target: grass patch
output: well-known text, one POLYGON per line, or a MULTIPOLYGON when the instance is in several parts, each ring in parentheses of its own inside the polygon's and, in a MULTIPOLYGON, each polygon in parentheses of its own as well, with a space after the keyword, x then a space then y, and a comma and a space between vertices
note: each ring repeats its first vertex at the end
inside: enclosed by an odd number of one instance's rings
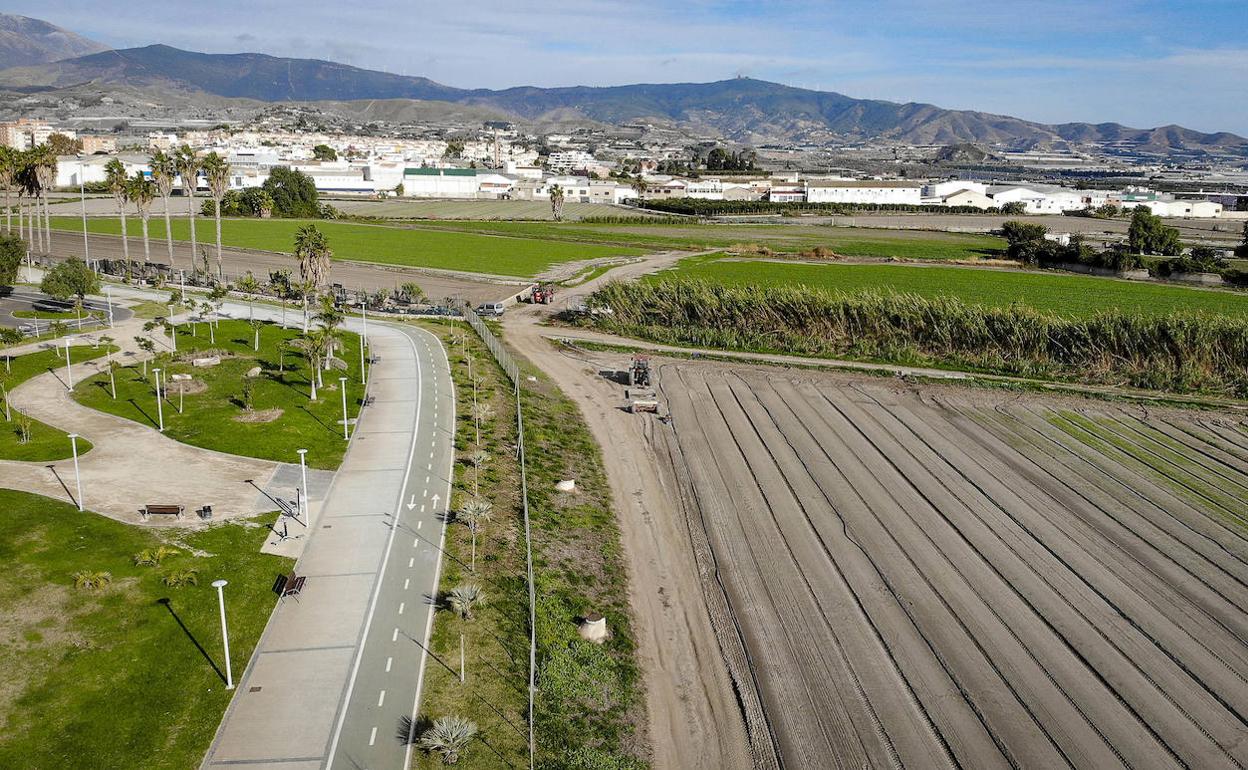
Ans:
POLYGON ((160 317, 167 317, 169 314, 169 305, 153 301, 142 301, 127 307, 136 317, 146 319, 154 319, 160 317))
POLYGON ((216 451, 284 462, 296 462, 298 448, 308 448, 307 463, 314 468, 335 469, 347 450, 341 427, 342 409, 338 377, 347 376, 349 416, 357 416, 364 391, 359 382, 359 335, 343 331, 337 356, 346 367, 322 372, 324 387, 318 387, 318 401, 309 400, 313 371, 305 354, 292 348, 283 354, 282 346, 300 338, 299 331, 268 322, 259 324, 260 351, 253 351, 253 329, 246 320, 221 320, 211 341, 207 323, 178 325, 177 354, 166 348, 164 338, 157 337, 158 357, 145 369, 141 363, 120 367, 114 375, 117 398, 113 399, 107 372, 96 375, 76 385, 75 396, 81 404, 155 428, 159 421, 151 368, 159 365, 165 372, 167 391, 163 409, 165 435, 178 441, 216 451), (178 414, 179 392, 173 374, 191 374, 194 379, 182 398, 185 410, 178 414), (220 353, 221 364, 211 367, 193 367, 191 358, 220 353), (255 421, 255 415, 278 409, 281 415, 270 421, 255 421), (244 408, 244 382, 252 386, 251 411, 244 408), (259 366, 259 376, 248 378, 246 374, 259 366))
MULTIPOLYGON (((72 310, 60 311, 36 310, 17 310, 12 312, 12 316, 16 318, 44 320, 77 320, 78 316, 76 312, 72 310)), ((81 316, 85 319, 91 317, 93 313, 87 312, 81 316)))
POLYGON ((289 570, 291 560, 258 553, 274 513, 249 522, 222 523, 200 530, 147 530, 78 511, 72 506, 25 493, 0 490, 0 556, 7 569, 0 585, 0 613, 6 619, 0 641, 0 768, 167 768, 175 770, 198 766, 231 697, 216 669, 224 670, 217 600, 211 580, 225 577, 233 671, 243 671, 275 602, 269 590, 276 574, 289 570), (153 568, 134 565, 134 554, 168 544, 180 551, 153 568), (110 572, 111 584, 96 590, 75 588, 73 575, 81 570, 110 572), (164 575, 188 569, 197 570, 198 585, 172 588, 161 582, 164 575))
POLYGON ((1205 312, 1241 318, 1248 317, 1248 294, 1055 273, 972 268, 899 265, 795 264, 765 261, 730 261, 696 256, 680 262, 673 268, 646 278, 652 282, 679 279, 699 279, 730 286, 803 286, 821 290, 851 292, 866 290, 892 291, 932 298, 949 295, 969 303, 991 307, 1005 307, 1017 303, 1063 317, 1089 317, 1101 311, 1112 310, 1155 316, 1178 312, 1205 312))
MULTIPOLYGON (((22 423, 20 397, 5 405, 4 396, 0 395, 0 421, 4 416, 4 407, 8 405, 12 420, 0 422, 0 459, 34 462, 46 462, 64 459, 72 455, 71 443, 66 432, 36 420, 29 420, 26 443, 22 443, 22 423)), ((4 393, 9 393, 31 378, 49 372, 57 372, 62 377, 66 376, 63 349, 41 351, 15 357, 0 366, 0 381, 4 386, 4 393)), ((108 347, 74 346, 71 350, 71 365, 103 356, 109 351, 108 347)), ((83 454, 91 449, 92 443, 82 438, 77 441, 79 454, 83 454)), ((51 387, 63 387, 60 382, 54 382, 51 387)))
MULTIPOLYGON (((599 244, 556 242, 524 235, 509 237, 441 230, 328 221, 315 221, 316 226, 325 233, 335 259, 453 270, 519 277, 531 277, 561 263, 615 256, 635 255, 641 252, 631 248, 599 244)), ((226 219, 222 224, 222 239, 225 246, 288 253, 293 249, 295 230, 309 222, 303 220, 226 219)), ((120 235, 120 222, 113 218, 91 218, 87 225, 91 232, 120 235)), ((189 241, 189 225, 185 219, 173 221, 172 229, 175 240, 189 241)), ((165 238, 164 221, 154 218, 150 224, 150 239, 159 242, 165 238)), ((81 228, 80 219, 53 217, 52 226, 58 229, 81 228)), ((209 243, 213 239, 211 221, 206 221, 197 228, 201 243, 209 243)), ((142 243, 135 236, 135 227, 129 227, 132 242, 142 243)))

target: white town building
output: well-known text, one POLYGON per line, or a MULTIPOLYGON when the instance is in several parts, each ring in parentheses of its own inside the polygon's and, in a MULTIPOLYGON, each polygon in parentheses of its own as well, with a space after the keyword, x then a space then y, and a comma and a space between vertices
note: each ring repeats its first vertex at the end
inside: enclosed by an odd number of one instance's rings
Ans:
POLYGON ((922 203, 922 186, 916 182, 876 180, 809 180, 806 186, 807 201, 811 203, 889 204, 899 204, 918 205, 922 203))

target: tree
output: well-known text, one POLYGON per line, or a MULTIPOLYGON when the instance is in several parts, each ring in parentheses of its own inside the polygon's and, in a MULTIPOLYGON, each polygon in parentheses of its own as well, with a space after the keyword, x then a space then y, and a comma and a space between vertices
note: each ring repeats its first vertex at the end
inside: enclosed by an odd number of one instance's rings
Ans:
POLYGON ((473 611, 476 607, 485 603, 486 596, 480 586, 474 583, 467 583, 457 586, 449 592, 447 600, 450 608, 464 620, 471 620, 473 616, 473 611))
POLYGON ((1000 206, 999 210, 1001 214, 1011 216, 1019 216, 1026 214, 1026 208, 1024 203, 1020 201, 1011 201, 1000 206))
POLYGON ((23 239, 10 233, 0 237, 0 286, 10 286, 16 283, 20 265, 26 254, 27 244, 23 239))
POLYGON ((1182 249, 1177 228, 1165 227, 1160 217, 1153 214, 1145 207, 1139 205, 1134 209, 1128 233, 1128 243, 1133 253, 1172 256, 1180 255, 1182 249))
POLYGON ((172 231, 171 225, 170 199, 178 171, 177 157, 161 150, 157 150, 152 156, 150 162, 152 181, 162 200, 166 230, 167 253, 170 267, 174 264, 172 231))
POLYGON ((34 148, 32 154, 33 173, 36 178, 39 201, 42 201, 44 230, 44 241, 47 253, 51 251, 51 228, 47 194, 55 185, 58 166, 58 156, 48 145, 44 144, 34 148))
POLYGON ((476 724, 468 720, 453 715, 436 719, 431 727, 423 733, 418 743, 419 747, 425 751, 441 755, 443 764, 450 765, 456 764, 462 754, 477 732, 476 724))
POLYGON ((297 260, 304 290, 302 294, 305 320, 304 327, 306 332, 309 295, 320 291, 327 283, 332 252, 323 233, 314 225, 309 224, 299 228, 295 236, 294 252, 297 260))
POLYGON ((550 198, 553 217, 557 221, 562 220, 564 207, 565 195, 563 188, 560 185, 556 184, 550 188, 550 198))
POLYGON ((40 181, 36 168, 37 164, 34 150, 28 150, 18 154, 17 178, 19 189, 19 232, 22 226, 22 196, 32 199, 34 206, 33 211, 26 217, 29 233, 29 241, 35 250, 43 252, 43 230, 39 222, 39 207, 40 181))
POLYGON ((632 179, 631 183, 632 189, 636 192, 639 199, 644 203, 648 188, 648 184, 640 172, 632 179))
POLYGON ((65 156, 76 155, 82 152, 83 147, 81 139, 72 139, 64 133, 54 132, 48 136, 46 143, 52 153, 57 156, 65 156))
POLYGON ((269 192, 261 188, 250 188, 242 193, 240 207, 250 216, 267 219, 271 217, 274 209, 275 203, 269 192))
POLYGON ((134 339, 138 347, 149 356, 143 359, 144 370, 143 375, 145 379, 147 377, 148 361, 150 356, 153 356, 155 352, 155 342, 149 337, 139 336, 135 336, 134 339))
POLYGON ((447 145, 443 157, 453 159, 462 157, 466 145, 462 139, 452 139, 447 141, 447 145))
POLYGON ((260 284, 251 271, 247 271, 244 276, 240 277, 236 282, 235 287, 238 291, 248 295, 249 313, 249 318, 254 320, 254 295, 260 291, 260 284))
POLYGON ((75 573, 73 576, 73 583, 75 588, 93 590, 105 587, 112 582, 112 577, 110 573, 106 571, 94 571, 84 570, 75 573))
POLYGON ((471 569, 475 571, 476 538, 481 525, 491 517, 492 505, 487 501, 474 499, 464 503, 456 514, 456 519, 463 522, 470 529, 472 544, 471 569))
POLYGON ((130 257, 128 247, 126 208, 130 189, 129 182, 124 166, 119 159, 114 158, 105 165, 106 183, 117 205, 120 217, 123 251, 123 255, 128 275, 130 270, 130 257))
POLYGON ((224 197, 229 186, 230 167, 227 161, 215 152, 211 152, 204 159, 202 165, 215 206, 216 244, 218 275, 218 282, 224 282, 223 265, 223 256, 221 230, 221 202, 224 197))
POLYGON ((5 200, 6 234, 12 234, 12 195, 17 183, 17 151, 7 146, 0 146, 0 187, 4 189, 5 200))
POLYGON ((1242 241, 1235 249, 1234 254, 1239 258, 1248 258, 1248 222, 1244 222, 1242 234, 1242 241))
POLYGON ((191 267, 195 270, 195 257, 197 253, 196 216, 194 201, 198 182, 198 176, 201 165, 200 160, 188 145, 182 145, 176 152, 174 156, 178 174, 181 180, 182 192, 188 199, 188 215, 190 234, 191 258, 191 267))
POLYGON ((312 148, 313 158, 320 161, 336 161, 338 157, 337 151, 333 148, 325 144, 318 144, 312 148))
POLYGON ((426 299, 425 291, 415 282, 404 282, 400 288, 402 293, 409 304, 418 304, 423 303, 426 299))
POLYGON ((94 294, 100 292, 100 283, 99 276, 87 266, 83 260, 73 257, 56 265, 45 273, 40 289, 44 293, 62 301, 69 301, 76 298, 80 300, 89 294, 94 294))
POLYGON ((317 218, 320 214, 318 194, 314 182, 307 174, 287 167, 276 167, 271 170, 269 177, 261 187, 272 199, 272 211, 275 216, 288 218, 317 218))
POLYGON ((1002 233, 1008 242, 1007 251, 1007 257, 1028 264, 1038 264, 1046 253, 1046 236, 1049 229, 1043 225, 1012 220, 1004 223, 1002 227, 1002 233))
POLYGON ((134 176, 129 181, 128 197, 134 203, 141 222, 145 263, 150 261, 150 247, 149 230, 150 208, 156 196, 156 186, 140 171, 136 171, 134 176))

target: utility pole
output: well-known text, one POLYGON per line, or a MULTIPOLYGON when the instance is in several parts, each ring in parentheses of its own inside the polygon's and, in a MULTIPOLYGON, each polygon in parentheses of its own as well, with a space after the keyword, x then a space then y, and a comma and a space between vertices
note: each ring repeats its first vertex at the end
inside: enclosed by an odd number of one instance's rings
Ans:
POLYGON ((297 449, 299 455, 302 480, 302 492, 301 496, 303 505, 304 522, 305 526, 310 526, 310 521, 308 509, 308 495, 306 471, 306 457, 307 449, 297 449))
POLYGON ((339 377, 342 400, 343 424, 343 430, 344 440, 349 440, 348 417, 347 408, 346 389, 347 377, 339 377))
POLYGON ((153 370, 157 402, 159 431, 163 433, 164 429, 163 420, 163 411, 161 395, 160 378, 161 368, 154 368, 153 370))
POLYGON ((223 592, 223 588, 228 585, 228 581, 220 579, 213 582, 212 585, 217 588, 223 639, 225 663, 227 682, 226 689, 229 690, 235 689, 232 678, 232 670, 229 651, 228 636, 228 632, 223 592))
POLYGON ((65 343, 65 355, 67 374, 67 390, 72 391, 73 387, 72 368, 70 358, 70 338, 66 338, 65 343))
POLYGON ((80 512, 84 510, 80 477, 78 454, 76 444, 77 434, 69 434, 68 437, 71 441, 75 474, 76 489, 77 491, 76 500, 78 509, 80 512))

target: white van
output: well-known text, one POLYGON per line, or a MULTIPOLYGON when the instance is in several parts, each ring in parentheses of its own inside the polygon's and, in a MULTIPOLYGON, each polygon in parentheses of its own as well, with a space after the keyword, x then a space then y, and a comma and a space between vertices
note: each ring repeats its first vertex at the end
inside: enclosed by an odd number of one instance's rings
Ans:
POLYGON ((480 305, 477 309, 478 315, 483 316, 499 317, 503 316, 505 308, 503 303, 498 302, 488 303, 480 305))

